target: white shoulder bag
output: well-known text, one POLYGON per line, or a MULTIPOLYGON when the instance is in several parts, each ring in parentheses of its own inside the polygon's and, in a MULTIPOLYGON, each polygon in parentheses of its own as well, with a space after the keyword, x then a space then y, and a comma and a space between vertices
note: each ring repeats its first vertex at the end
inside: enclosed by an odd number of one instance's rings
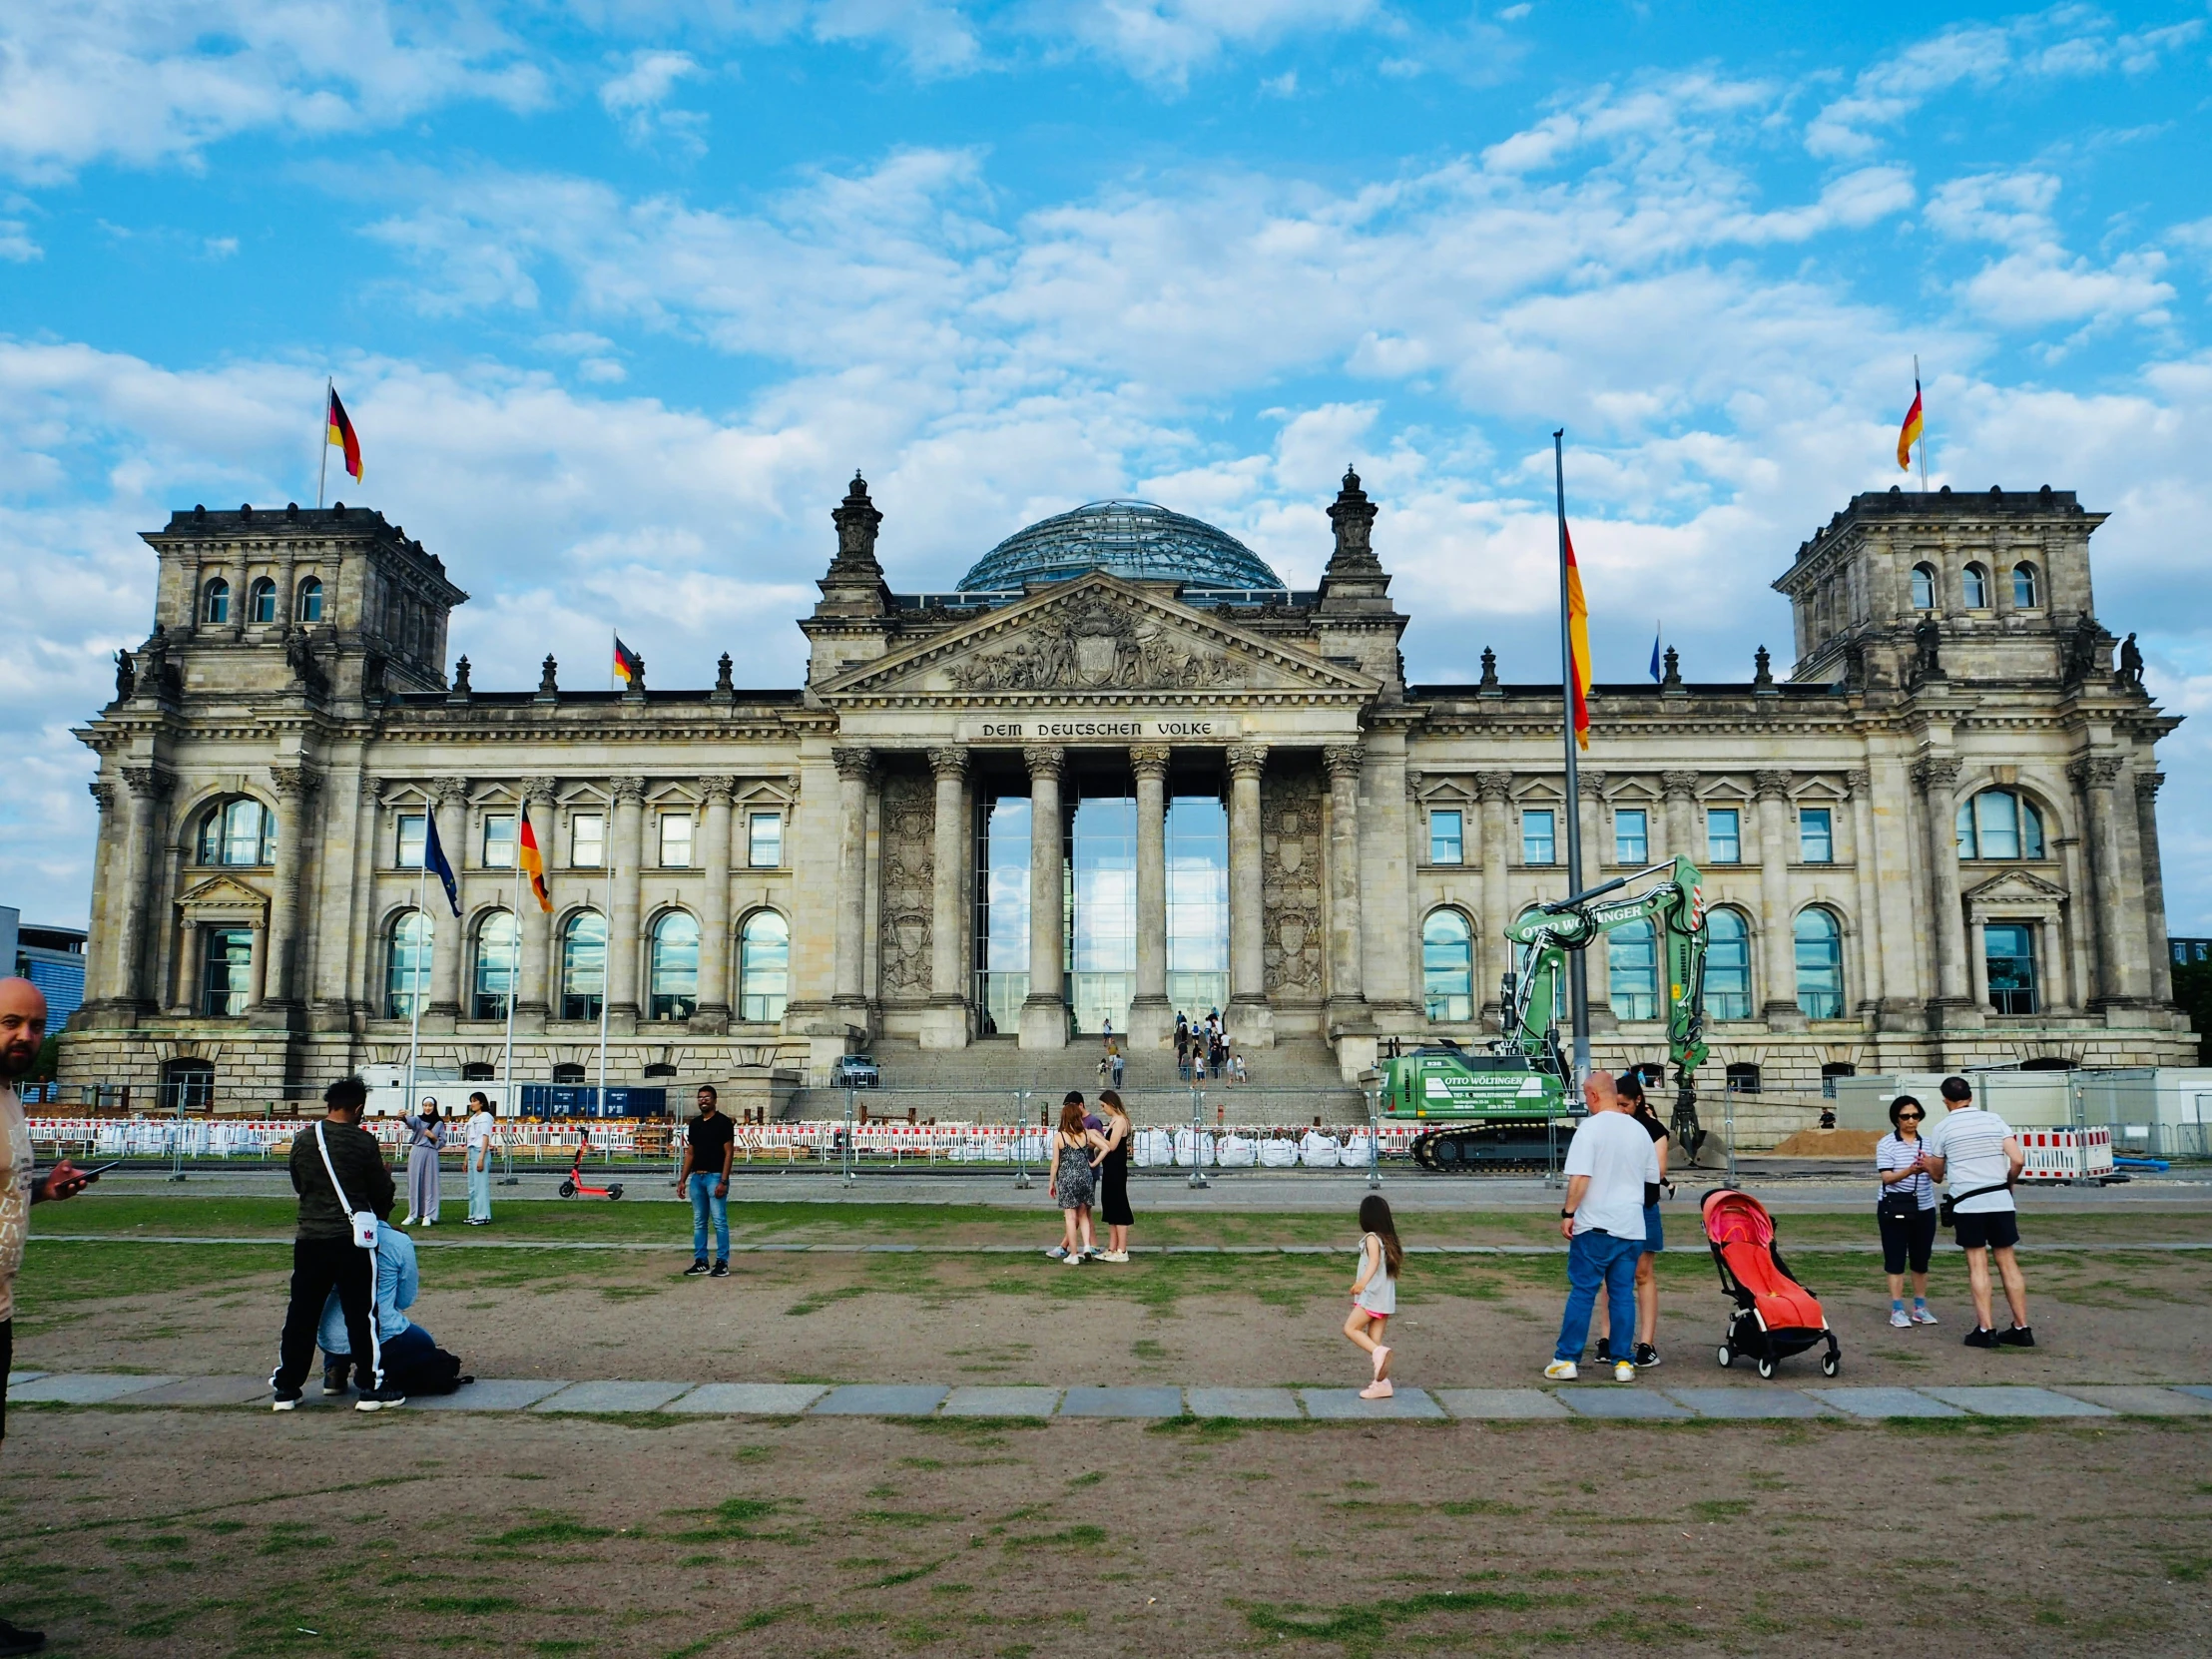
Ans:
POLYGON ((315 1124, 315 1136, 319 1153, 341 1209, 347 1213, 351 1222, 353 1243, 363 1249, 373 1251, 377 1248, 380 1223, 371 1211, 353 1209, 336 1175, 327 1149, 323 1123, 315 1124))

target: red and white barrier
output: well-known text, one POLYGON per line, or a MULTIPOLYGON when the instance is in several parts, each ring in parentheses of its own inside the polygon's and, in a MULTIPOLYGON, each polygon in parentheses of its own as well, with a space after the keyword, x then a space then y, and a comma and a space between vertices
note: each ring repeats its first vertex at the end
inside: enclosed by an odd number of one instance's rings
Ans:
POLYGON ((2016 1129, 2026 1161, 2021 1177, 2023 1181, 2059 1182, 2097 1179, 2114 1173, 2111 1128, 2102 1126, 2079 1129, 2016 1129))

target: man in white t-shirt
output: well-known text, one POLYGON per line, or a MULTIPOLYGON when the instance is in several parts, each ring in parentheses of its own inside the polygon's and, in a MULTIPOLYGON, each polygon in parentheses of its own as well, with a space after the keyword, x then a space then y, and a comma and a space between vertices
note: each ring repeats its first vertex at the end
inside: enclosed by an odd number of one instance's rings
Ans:
MULTIPOLYGON (((1569 1292, 1555 1355, 1543 1374, 1552 1381, 1575 1381, 1598 1289, 1604 1285, 1614 1330, 1635 1330, 1635 1271, 1645 1247, 1645 1192, 1660 1180, 1655 1144, 1635 1118, 1622 1110, 1613 1077, 1598 1071, 1583 1084, 1590 1115, 1575 1129, 1563 1169, 1569 1180, 1560 1228, 1568 1243, 1569 1292)), ((1635 1367, 1624 1357, 1614 1363, 1615 1381, 1634 1382, 1635 1367)))
POLYGON ((1964 1346, 1979 1348, 2036 1346, 2028 1320, 2023 1276, 2016 1259, 2018 1232, 2012 1187, 2025 1165, 2024 1150, 2004 1120, 1972 1104, 1972 1089, 1964 1078, 1952 1075, 1939 1085, 1947 1115, 1927 1130, 1925 1156, 1931 1175, 1944 1181, 1952 1206, 1955 1237, 1966 1256, 1977 1327, 1964 1338, 1964 1346), (1989 1255, 1993 1251, 2013 1324, 2002 1334, 1993 1331, 1989 1255))
POLYGON ((471 1114, 464 1130, 464 1161, 469 1202, 467 1225, 487 1225, 491 1219, 491 1187, 490 1160, 495 1139, 495 1119, 487 1096, 480 1091, 470 1095, 471 1114))

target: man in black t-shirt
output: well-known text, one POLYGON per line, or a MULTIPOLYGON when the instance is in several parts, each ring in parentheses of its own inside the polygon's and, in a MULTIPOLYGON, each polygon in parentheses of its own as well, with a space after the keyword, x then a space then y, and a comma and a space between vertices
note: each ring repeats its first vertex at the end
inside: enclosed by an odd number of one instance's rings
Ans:
POLYGON ((704 1274, 719 1278, 728 1276, 729 1237, 727 1203, 735 1139, 735 1124, 718 1110, 718 1093, 712 1085, 701 1085, 697 1096, 699 1115, 688 1124, 686 1149, 677 1185, 690 1198, 694 1219, 694 1261, 686 1276, 704 1274), (715 1231, 716 1255, 711 1269, 706 1255, 710 1218, 715 1231))

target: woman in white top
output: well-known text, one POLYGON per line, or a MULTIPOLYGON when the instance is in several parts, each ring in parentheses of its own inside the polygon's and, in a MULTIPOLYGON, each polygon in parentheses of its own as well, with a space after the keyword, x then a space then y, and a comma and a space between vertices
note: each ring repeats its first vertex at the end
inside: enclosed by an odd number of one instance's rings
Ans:
POLYGON ((1876 1157, 1880 1187, 1878 1219, 1892 1299, 1891 1326, 1902 1329, 1938 1323, 1926 1304, 1928 1273, 1937 1220, 1937 1202, 1920 1129, 1926 1112, 1918 1098, 1901 1094, 1889 1105, 1893 1131, 1878 1142, 1876 1157), (1905 1276, 1909 1263, 1914 1283, 1913 1311, 1909 1317, 1904 1300, 1905 1276))

